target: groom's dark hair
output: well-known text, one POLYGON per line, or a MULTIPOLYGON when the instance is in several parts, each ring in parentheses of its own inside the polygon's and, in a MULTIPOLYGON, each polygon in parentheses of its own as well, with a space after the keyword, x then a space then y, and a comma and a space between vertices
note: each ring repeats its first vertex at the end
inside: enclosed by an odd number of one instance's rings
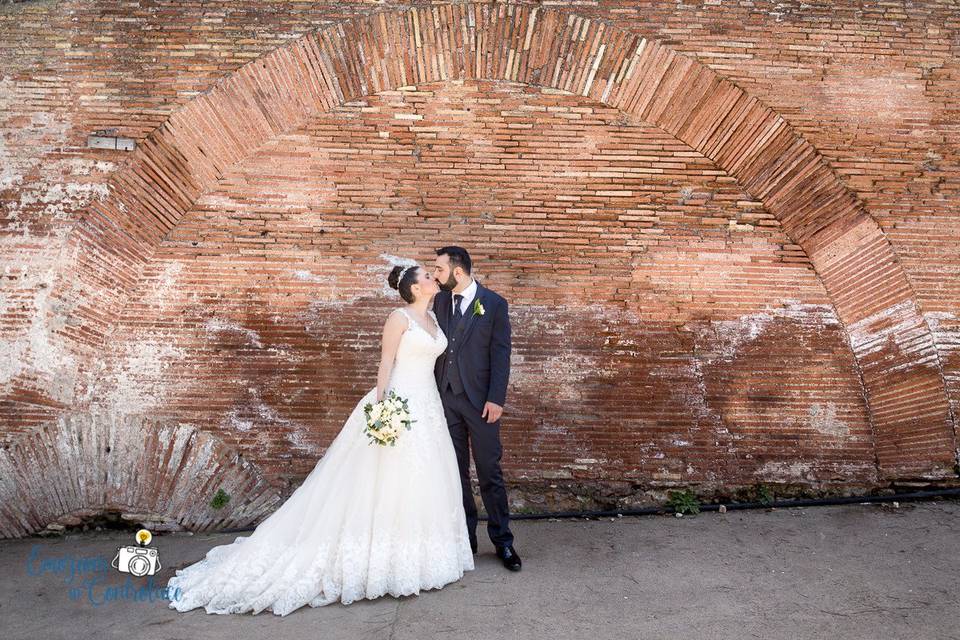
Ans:
POLYGON ((451 273, 455 267, 459 266, 469 275, 471 272, 472 261, 468 253, 464 248, 457 246, 447 246, 436 249, 436 255, 448 255, 450 260, 451 273))

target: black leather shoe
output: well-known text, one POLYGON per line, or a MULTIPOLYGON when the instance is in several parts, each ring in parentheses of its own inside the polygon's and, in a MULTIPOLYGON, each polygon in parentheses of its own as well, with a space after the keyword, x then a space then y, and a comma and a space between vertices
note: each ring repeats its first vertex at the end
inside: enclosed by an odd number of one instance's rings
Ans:
POLYGON ((513 571, 517 571, 521 570, 521 559, 511 544, 506 546, 498 546, 496 549, 496 554, 502 560, 505 567, 513 571))

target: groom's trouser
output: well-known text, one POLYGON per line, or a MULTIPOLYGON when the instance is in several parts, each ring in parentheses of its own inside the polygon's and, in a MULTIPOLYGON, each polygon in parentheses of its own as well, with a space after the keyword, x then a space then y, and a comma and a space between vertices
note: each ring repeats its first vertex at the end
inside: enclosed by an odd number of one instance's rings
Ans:
POLYGON ((444 411, 458 460, 468 532, 475 539, 478 520, 478 513, 471 487, 469 472, 470 442, 473 447, 473 457, 477 472, 481 496, 488 518, 487 530, 492 543, 497 546, 513 545, 513 535, 509 527, 509 514, 507 498, 500 464, 502 449, 499 434, 501 420, 489 424, 482 416, 482 412, 474 407, 465 393, 456 393, 445 383, 442 390, 444 411))

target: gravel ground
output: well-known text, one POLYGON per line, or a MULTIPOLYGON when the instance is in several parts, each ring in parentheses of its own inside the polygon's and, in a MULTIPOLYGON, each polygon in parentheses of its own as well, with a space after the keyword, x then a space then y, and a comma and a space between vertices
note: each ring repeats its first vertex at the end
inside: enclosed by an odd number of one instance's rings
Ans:
MULTIPOLYGON (((197 610, 182 614, 167 608, 165 601, 116 597, 128 575, 111 570, 97 574, 96 565, 111 562, 118 546, 132 544, 132 532, 107 531, 69 534, 59 537, 0 541, 0 639, 40 638, 239 639, 438 638, 681 638, 685 640, 731 638, 960 639, 960 538, 960 502, 946 501, 870 504, 703 513, 682 518, 659 516, 566 520, 513 520, 512 527, 524 566, 519 574, 503 569, 483 535, 476 569, 445 588, 398 599, 391 596, 318 608, 305 607, 283 618, 273 614, 217 616, 197 610), (84 590, 83 579, 99 575, 102 581, 84 590), (78 571, 71 580, 70 565, 78 571)), ((152 541, 165 567, 153 580, 162 587, 175 569, 200 559, 209 548, 246 534, 157 534, 152 541)), ((134 586, 146 585, 147 578, 134 578, 134 586)))

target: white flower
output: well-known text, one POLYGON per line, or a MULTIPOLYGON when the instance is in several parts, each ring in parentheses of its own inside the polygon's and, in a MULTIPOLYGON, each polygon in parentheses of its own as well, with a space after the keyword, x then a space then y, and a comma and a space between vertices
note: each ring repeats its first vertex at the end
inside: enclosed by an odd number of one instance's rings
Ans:
POLYGON ((408 423, 412 422, 409 410, 405 405, 405 399, 395 393, 392 389, 383 400, 370 406, 367 416, 365 432, 370 438, 370 444, 375 443, 385 446, 394 445, 396 440, 404 430, 409 428, 408 423), (378 426, 374 425, 379 422, 378 426))

